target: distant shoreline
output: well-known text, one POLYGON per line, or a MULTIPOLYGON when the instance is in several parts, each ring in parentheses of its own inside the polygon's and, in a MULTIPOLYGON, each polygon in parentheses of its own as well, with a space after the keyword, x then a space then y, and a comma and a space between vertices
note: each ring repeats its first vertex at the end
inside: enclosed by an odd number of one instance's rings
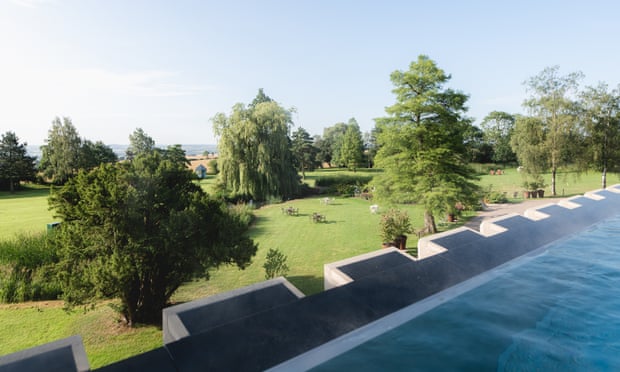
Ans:
MULTIPOLYGON (((217 144, 181 144, 181 146, 185 151, 187 156, 193 156, 202 155, 205 151, 209 151, 209 153, 217 153, 217 144)), ((124 158, 128 144, 121 145, 117 144, 108 145, 115 153, 119 158, 124 158)), ((41 155, 40 147, 43 145, 27 145, 27 152, 29 156, 34 156, 39 159, 41 155)), ((156 144, 156 146, 164 149, 172 145, 166 145, 156 144)))

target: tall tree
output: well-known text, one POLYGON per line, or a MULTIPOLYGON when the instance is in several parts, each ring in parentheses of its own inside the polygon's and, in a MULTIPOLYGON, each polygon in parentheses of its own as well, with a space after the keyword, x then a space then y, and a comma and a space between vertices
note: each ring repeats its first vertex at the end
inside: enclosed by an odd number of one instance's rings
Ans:
POLYGON ((603 83, 599 83, 596 87, 587 87, 581 95, 581 100, 583 107, 584 124, 586 133, 586 146, 588 158, 587 161, 593 166, 601 171, 602 188, 606 188, 607 182, 607 174, 608 170, 613 169, 617 170, 620 166, 620 87, 610 91, 607 85, 603 83))
POLYGON ((436 232, 434 213, 451 211, 458 202, 471 205, 476 202, 478 187, 474 182, 476 178, 474 170, 468 166, 466 158, 467 149, 464 143, 464 134, 472 124, 469 118, 465 118, 467 95, 444 87, 450 77, 426 56, 420 55, 417 60, 411 63, 407 71, 396 71, 391 74, 391 80, 395 87, 392 92, 396 95, 396 104, 386 108, 387 117, 376 119, 379 148, 376 158, 377 166, 385 170, 379 178, 377 190, 380 196, 396 201, 410 201, 422 204, 425 210, 424 214, 425 228, 430 232, 436 232))
POLYGON ((79 168, 88 170, 105 163, 111 163, 117 161, 118 159, 112 148, 100 141, 94 142, 85 139, 81 146, 79 158, 79 168))
POLYGON ((498 163, 506 164, 516 161, 516 156, 511 147, 510 141, 515 124, 515 116, 508 113, 499 111, 493 111, 484 118, 481 124, 484 136, 484 140, 491 145, 493 150, 491 160, 498 163))
POLYGON ((292 133, 291 149, 294 157, 294 162, 298 169, 298 171, 302 173, 302 178, 305 178, 305 173, 306 169, 311 170, 315 168, 317 149, 313 146, 313 141, 309 133, 304 128, 300 127, 292 133))
POLYGON ((67 117, 60 118, 56 117, 52 122, 52 127, 48 132, 47 144, 41 147, 42 155, 40 167, 45 177, 49 178, 53 183, 62 184, 75 175, 80 167, 80 153, 82 142, 76 129, 72 123, 71 119, 67 117))
POLYGON ((547 133, 539 118, 519 115, 515 119, 515 124, 510 144, 517 157, 522 169, 526 184, 533 183, 537 184, 533 189, 541 187, 544 183, 542 174, 549 169, 549 161, 548 152, 546 146, 547 138, 547 133))
POLYGON ((155 149, 155 141, 141 128, 136 128, 133 133, 129 137, 129 141, 130 143, 126 151, 126 157, 130 160, 144 153, 148 153, 155 149))
POLYGON ((544 145, 548 155, 551 172, 551 195, 556 196, 556 176, 558 167, 571 161, 571 157, 576 149, 575 145, 580 143, 574 139, 578 135, 577 104, 573 98, 577 91, 579 81, 584 75, 580 72, 576 72, 563 76, 559 75, 559 66, 546 67, 542 72, 525 82, 530 96, 524 103, 531 115, 539 119, 541 123, 545 128, 546 138, 544 145))
POLYGON ((356 171, 362 161, 363 149, 362 135, 357 121, 353 118, 351 118, 348 123, 344 134, 341 138, 341 141, 339 153, 339 162, 351 170, 356 171))
POLYGON ((318 157, 320 162, 324 162, 330 165, 335 165, 339 166, 340 148, 345 131, 346 133, 347 124, 341 122, 333 125, 333 126, 324 128, 323 133, 315 142, 316 145, 319 149, 318 157))
POLYGON ((368 168, 372 168, 374 165, 374 160, 378 149, 377 142, 377 137, 376 128, 374 128, 368 132, 364 132, 363 137, 364 155, 366 164, 368 168))
POLYGON ((35 158, 27 155, 26 143, 19 144, 19 139, 14 132, 9 131, 4 134, 0 140, 0 187, 7 186, 11 193, 19 186, 20 181, 24 181, 33 180, 36 172, 35 165, 35 158))
POLYGON ((291 150, 288 126, 292 125, 291 111, 283 108, 277 102, 270 100, 247 107, 240 103, 233 106, 231 114, 227 116, 222 113, 216 114, 212 121, 215 133, 219 138, 218 146, 219 156, 218 165, 220 169, 219 182, 235 197, 250 198, 261 201, 266 200, 271 197, 286 199, 291 197, 298 192, 299 184, 299 179, 293 164, 293 156, 291 150))
POLYGON ((161 322, 161 311, 177 288, 184 282, 194 278, 207 276, 207 270, 222 264, 236 264, 241 268, 247 266, 258 247, 244 234, 248 226, 246 219, 236 215, 220 202, 209 198, 193 181, 193 173, 172 153, 153 151, 142 154, 130 162, 105 164, 88 172, 82 171, 61 189, 52 193, 49 203, 63 222, 55 235, 59 248, 58 272, 63 286, 63 295, 68 304, 80 304, 101 298, 117 298, 121 300, 120 310, 129 325, 161 322))

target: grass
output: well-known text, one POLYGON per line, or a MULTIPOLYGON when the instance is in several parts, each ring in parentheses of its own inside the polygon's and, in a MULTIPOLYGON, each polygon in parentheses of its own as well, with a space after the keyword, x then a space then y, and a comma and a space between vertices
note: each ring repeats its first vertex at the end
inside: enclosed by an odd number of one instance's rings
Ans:
POLYGON ((61 300, 4 305, 0 305, 0 327, 3 331, 0 335, 0 356, 77 334, 82 336, 90 366, 94 369, 128 357, 142 353, 161 346, 163 342, 161 332, 158 328, 152 326, 130 329, 123 327, 116 321, 117 317, 111 308, 105 303, 99 304, 95 309, 85 313, 79 310, 68 312, 64 311, 61 300))
POLYGON ((4 239, 12 237, 18 233, 25 233, 45 231, 47 224, 54 221, 53 212, 49 211, 47 201, 50 191, 49 187, 34 185, 28 185, 25 189, 16 192, 12 194, 8 192, 0 192, 0 239, 4 239))
MULTIPOLYGON (((173 297, 173 301, 187 301, 265 280, 263 265, 267 251, 271 248, 277 248, 287 256, 287 264, 291 268, 286 278, 306 294, 318 293, 323 289, 323 264, 379 249, 381 245, 378 226, 380 216, 371 214, 369 208, 370 202, 355 198, 337 198, 329 205, 320 204, 320 198, 316 197, 263 207, 256 211, 256 221, 249 233, 260 246, 252 264, 242 272, 235 267, 223 267, 212 271, 210 281, 200 280, 185 284, 173 297), (281 208, 289 205, 299 209, 299 216, 282 215, 281 208), (309 217, 314 212, 325 214, 327 223, 313 223, 309 217)), ((112 309, 105 304, 100 304, 93 311, 65 313, 59 301, 45 302, 0 306, 0 355, 2 355, 76 334, 82 335, 91 367, 96 368, 162 346, 161 330, 154 327, 127 329, 120 326, 112 309)), ((20 232, 41 231, 52 220, 52 214, 47 208, 48 188, 32 187, 14 194, 0 192, 0 240, 20 232)), ((593 172, 577 177, 575 173, 561 174, 558 178, 558 193, 566 196, 580 194, 586 191, 600 188, 600 175, 593 172)), ((521 175, 514 169, 507 169, 502 176, 483 175, 479 181, 482 186, 512 195, 523 190, 521 175)), ((415 206, 398 206, 409 212, 414 228, 422 228, 422 210, 415 206)), ((354 173, 340 170, 307 172, 306 179, 311 184, 316 177, 332 174, 354 173)), ((199 184, 209 191, 214 186, 215 177, 210 176, 199 184)), ((410 236, 407 246, 412 250, 416 247, 417 237, 410 236)), ((609 175, 608 184, 620 183, 618 175, 609 175)), ((459 225, 441 224, 443 229, 459 225)), ((359 170, 357 174, 374 173, 359 170)), ((390 206, 380 205, 382 211, 390 206)), ((520 195, 513 202, 522 200, 520 195)))

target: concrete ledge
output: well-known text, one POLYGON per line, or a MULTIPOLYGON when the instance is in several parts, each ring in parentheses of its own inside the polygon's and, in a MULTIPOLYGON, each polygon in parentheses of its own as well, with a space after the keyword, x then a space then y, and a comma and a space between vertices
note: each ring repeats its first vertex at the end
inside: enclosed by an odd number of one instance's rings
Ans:
POLYGON ((347 284, 353 281, 377 272, 389 269, 395 266, 416 260, 412 256, 393 247, 390 247, 360 255, 324 265, 324 289, 327 290, 347 284))
POLYGON ((90 368, 81 337, 76 335, 28 349, 4 356, 0 358, 0 372, 47 371, 89 371, 90 368))
POLYGON ((163 310, 163 321, 162 325, 164 344, 172 342, 220 326, 229 322, 297 300, 305 295, 283 277, 273 279, 194 301, 169 307, 163 310))

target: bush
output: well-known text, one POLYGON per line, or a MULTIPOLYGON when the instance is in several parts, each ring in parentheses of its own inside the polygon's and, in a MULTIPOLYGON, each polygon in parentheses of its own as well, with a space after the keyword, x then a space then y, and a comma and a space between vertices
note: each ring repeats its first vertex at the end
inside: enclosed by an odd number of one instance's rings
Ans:
POLYGON ((289 268, 286 263, 287 257, 277 249, 269 249, 269 250, 266 256, 266 260, 263 266, 265 270, 265 279, 270 279, 274 278, 278 276, 283 276, 287 274, 289 270, 289 268))
POLYGON ((217 159, 212 159, 207 162, 207 174, 212 175, 218 174, 219 173, 217 159))
POLYGON ((344 196, 349 196, 353 195, 356 188, 361 190, 365 189, 367 184, 372 181, 373 177, 366 175, 346 175, 342 174, 338 175, 317 177, 315 181, 315 186, 318 187, 327 188, 327 192, 344 196))
POLYGON ((484 194, 483 199, 488 203, 499 204, 508 202, 507 196, 503 193, 495 190, 493 190, 492 185, 489 185, 484 192, 484 194))
POLYGON ((411 225, 409 216, 407 212, 394 209, 390 209, 380 217, 380 233, 381 237, 385 243, 394 242, 401 236, 413 232, 411 225))
POLYGON ((16 302, 57 299, 61 293, 61 287, 55 276, 53 268, 57 260, 56 250, 52 240, 53 236, 44 233, 35 235, 20 235, 13 239, 0 242, 0 302, 16 302))

